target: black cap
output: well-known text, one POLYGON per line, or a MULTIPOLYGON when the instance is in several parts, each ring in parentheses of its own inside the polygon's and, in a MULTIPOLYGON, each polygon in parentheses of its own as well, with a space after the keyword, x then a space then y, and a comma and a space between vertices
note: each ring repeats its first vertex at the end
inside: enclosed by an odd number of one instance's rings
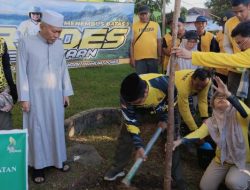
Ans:
POLYGON ((148 6, 147 5, 143 5, 138 8, 138 11, 139 15, 141 13, 146 13, 150 12, 150 10, 148 6))
POLYGON ((250 3, 250 0, 231 0, 232 7, 233 6, 237 6, 241 4, 247 5, 246 4, 250 3))
POLYGON ((205 16, 199 16, 196 18, 196 22, 207 22, 207 20, 205 16))
POLYGON ((192 39, 197 40, 198 40, 198 35, 195 31, 189 30, 191 31, 186 31, 185 34, 184 38, 188 40, 192 39))
POLYGON ((139 76, 139 75, 135 73, 131 73, 133 74, 130 74, 123 80, 121 85, 120 94, 123 99, 128 102, 132 102, 139 99, 140 98, 144 97, 145 90, 147 86, 146 81, 142 80, 139 76))

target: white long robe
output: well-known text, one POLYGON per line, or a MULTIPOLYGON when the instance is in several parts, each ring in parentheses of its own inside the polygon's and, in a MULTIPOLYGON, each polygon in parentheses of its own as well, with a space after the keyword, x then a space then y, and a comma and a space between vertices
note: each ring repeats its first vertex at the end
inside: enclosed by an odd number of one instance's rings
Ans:
POLYGON ((23 128, 28 128, 29 138, 29 165, 38 169, 50 166, 54 166, 58 168, 62 168, 62 162, 66 161, 66 152, 64 126, 64 112, 63 97, 73 95, 72 87, 65 59, 63 46, 61 40, 57 40, 53 44, 49 44, 39 34, 21 39, 19 43, 17 58, 17 85, 19 101, 29 101, 30 105, 30 109, 29 113, 23 112, 23 128))
POLYGON ((30 19, 28 20, 24 20, 26 21, 21 22, 17 29, 16 34, 14 41, 17 42, 18 42, 19 39, 25 37, 32 35, 36 35, 40 30, 40 23, 37 23, 33 21, 30 19))

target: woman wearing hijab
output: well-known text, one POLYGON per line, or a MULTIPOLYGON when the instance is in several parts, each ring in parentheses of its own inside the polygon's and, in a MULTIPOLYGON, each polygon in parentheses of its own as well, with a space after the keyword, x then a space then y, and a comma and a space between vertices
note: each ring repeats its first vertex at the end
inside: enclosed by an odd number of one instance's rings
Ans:
POLYGON ((174 149, 181 144, 185 144, 205 137, 209 135, 211 136, 217 145, 216 155, 207 168, 200 182, 200 188, 203 190, 217 190, 221 182, 225 181, 226 186, 231 190, 240 190, 247 189, 249 186, 248 181, 250 181, 250 158, 248 142, 248 130, 250 110, 246 105, 229 92, 226 85, 222 82, 220 78, 214 77, 219 87, 214 87, 216 91, 211 101, 211 105, 213 108, 213 112, 212 116, 206 120, 200 128, 181 139, 174 142, 174 149))

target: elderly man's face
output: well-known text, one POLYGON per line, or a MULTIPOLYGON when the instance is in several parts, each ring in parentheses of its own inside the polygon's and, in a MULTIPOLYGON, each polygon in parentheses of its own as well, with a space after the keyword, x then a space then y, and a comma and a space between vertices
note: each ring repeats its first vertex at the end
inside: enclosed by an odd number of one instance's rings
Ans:
POLYGON ((42 23, 40 27, 41 27, 41 35, 46 39, 49 44, 51 44, 55 42, 59 37, 61 33, 62 29, 63 28, 53 26, 43 23, 42 23))
POLYGON ((247 6, 243 4, 241 4, 237 6, 233 6, 232 9, 232 10, 234 13, 238 18, 241 22, 244 21, 248 20, 249 17, 250 5, 249 3, 247 6))
POLYGON ((250 37, 243 37, 240 35, 238 35, 234 38, 238 46, 241 51, 245 51, 246 49, 250 48, 250 37))

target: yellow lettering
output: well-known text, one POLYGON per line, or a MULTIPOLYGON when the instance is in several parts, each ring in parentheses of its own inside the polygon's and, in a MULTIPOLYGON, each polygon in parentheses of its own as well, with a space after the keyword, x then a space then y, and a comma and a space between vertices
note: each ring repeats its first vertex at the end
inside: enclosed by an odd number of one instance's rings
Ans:
POLYGON ((100 49, 101 49, 104 43, 104 42, 108 29, 102 28, 104 29, 85 29, 84 32, 82 42, 80 45, 79 49, 95 48, 100 49))
POLYGON ((125 42, 126 38, 125 39, 127 32, 128 34, 129 29, 127 28, 122 29, 116 28, 117 29, 112 29, 108 34, 106 38, 106 41, 104 45, 103 44, 103 49, 111 49, 118 48, 125 42))

